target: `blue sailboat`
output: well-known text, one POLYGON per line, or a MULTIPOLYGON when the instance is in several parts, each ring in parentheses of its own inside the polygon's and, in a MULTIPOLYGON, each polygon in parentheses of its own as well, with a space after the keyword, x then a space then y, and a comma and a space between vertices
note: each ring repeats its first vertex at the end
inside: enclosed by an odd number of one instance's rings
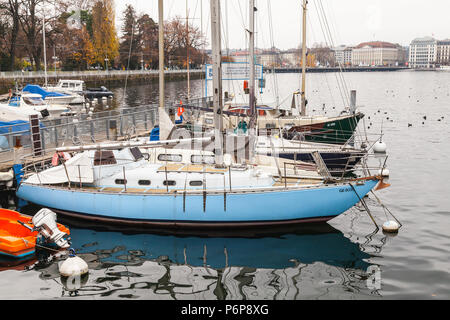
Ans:
MULTIPOLYGON (((127 146, 123 143, 57 148, 57 152, 77 151, 72 158, 55 167, 26 176, 17 190, 17 197, 72 217, 110 223, 168 228, 199 228, 203 229, 236 228, 288 225, 296 223, 327 221, 350 209, 372 190, 386 186, 378 176, 334 182, 304 178, 300 175, 293 177, 276 177, 262 166, 254 163, 232 163, 223 153, 222 134, 220 74, 220 0, 211 0, 212 36, 213 40, 214 100, 216 134, 214 164, 202 158, 201 150, 197 157, 199 163, 183 163, 174 155, 162 155, 159 162, 152 162, 145 159, 137 144, 127 146)), ((177 141, 164 140, 169 135, 165 123, 171 122, 163 106, 159 105, 160 141, 142 142, 142 146, 162 146, 172 148, 177 145, 177 141)), ((159 95, 165 95, 162 89, 159 95)))

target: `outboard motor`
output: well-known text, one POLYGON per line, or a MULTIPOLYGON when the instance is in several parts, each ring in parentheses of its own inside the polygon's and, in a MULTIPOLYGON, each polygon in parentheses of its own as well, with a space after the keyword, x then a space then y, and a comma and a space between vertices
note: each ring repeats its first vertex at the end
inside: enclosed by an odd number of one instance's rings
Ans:
POLYGON ((70 246, 69 241, 64 237, 68 235, 61 231, 58 227, 56 223, 56 214, 52 211, 43 207, 32 219, 32 222, 34 226, 34 230, 39 232, 47 241, 54 243, 61 248, 69 248, 70 246))

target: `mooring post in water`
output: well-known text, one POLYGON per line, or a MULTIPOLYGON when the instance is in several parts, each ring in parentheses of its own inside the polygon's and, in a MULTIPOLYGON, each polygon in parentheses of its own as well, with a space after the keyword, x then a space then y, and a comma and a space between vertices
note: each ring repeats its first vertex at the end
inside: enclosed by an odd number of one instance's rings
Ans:
MULTIPOLYGON (((350 113, 354 115, 356 112, 356 90, 351 90, 350 95, 351 95, 350 100, 350 113)), ((355 134, 353 134, 350 139, 349 138, 348 144, 353 147, 355 144, 355 134)), ((354 119, 350 121, 356 121, 354 119)))
POLYGON ((107 99, 107 105, 108 107, 112 107, 112 96, 108 96, 107 99))
POLYGON ((147 111, 145 111, 144 114, 144 127, 146 131, 148 130, 147 115, 147 111))
POLYGON ((102 109, 103 107, 103 97, 98 97, 97 99, 99 107, 102 109))
POLYGON ((350 105, 350 112, 353 114, 355 114, 356 110, 356 95, 357 91, 355 90, 351 90, 350 105))

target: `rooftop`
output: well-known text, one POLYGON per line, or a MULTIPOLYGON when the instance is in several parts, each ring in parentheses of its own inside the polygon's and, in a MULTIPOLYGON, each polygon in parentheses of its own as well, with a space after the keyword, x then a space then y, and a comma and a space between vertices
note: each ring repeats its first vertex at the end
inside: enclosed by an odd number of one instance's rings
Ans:
POLYGON ((388 42, 378 41, 374 41, 372 42, 366 42, 362 43, 357 46, 356 45, 356 49, 365 48, 363 47, 381 48, 395 48, 399 47, 395 44, 390 43, 388 42))

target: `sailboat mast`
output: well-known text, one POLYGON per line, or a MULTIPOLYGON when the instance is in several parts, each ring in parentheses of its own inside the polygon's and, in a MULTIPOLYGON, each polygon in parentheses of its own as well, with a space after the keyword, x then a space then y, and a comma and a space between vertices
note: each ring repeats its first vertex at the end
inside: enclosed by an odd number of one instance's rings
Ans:
POLYGON ((188 4, 188 0, 186 0, 186 37, 187 57, 187 81, 188 86, 187 91, 188 91, 187 95, 188 101, 190 98, 190 52, 189 48, 190 44, 189 37, 189 17, 188 4))
POLYGON ((250 0, 249 3, 249 64, 249 108, 251 112, 251 119, 249 124, 249 128, 251 129, 255 128, 256 124, 256 120, 257 114, 256 109, 255 86, 255 47, 254 43, 255 43, 254 35, 255 23, 254 19, 255 11, 255 0, 250 0))
POLYGON ((164 86, 164 27, 163 4, 163 0, 159 0, 158 4, 159 18, 159 26, 158 24, 159 30, 159 111, 164 110, 165 102, 164 91, 165 93, 164 86))
POLYGON ((303 14, 302 43, 302 77, 301 100, 301 116, 306 116, 306 74, 307 56, 306 49, 307 51, 306 44, 306 28, 307 8, 308 0, 303 0, 303 4, 302 6, 303 10, 303 14))
POLYGON ((45 15, 44 13, 43 22, 42 30, 43 36, 43 45, 44 63, 44 67, 45 83, 45 87, 48 87, 47 70, 47 65, 46 48, 46 44, 45 27, 45 15))
POLYGON ((211 0, 210 4, 211 14, 211 35, 213 78, 213 99, 214 115, 215 137, 215 161, 216 165, 223 165, 223 129, 222 108, 223 104, 222 97, 222 79, 221 56, 221 29, 220 6, 220 0, 211 0))

